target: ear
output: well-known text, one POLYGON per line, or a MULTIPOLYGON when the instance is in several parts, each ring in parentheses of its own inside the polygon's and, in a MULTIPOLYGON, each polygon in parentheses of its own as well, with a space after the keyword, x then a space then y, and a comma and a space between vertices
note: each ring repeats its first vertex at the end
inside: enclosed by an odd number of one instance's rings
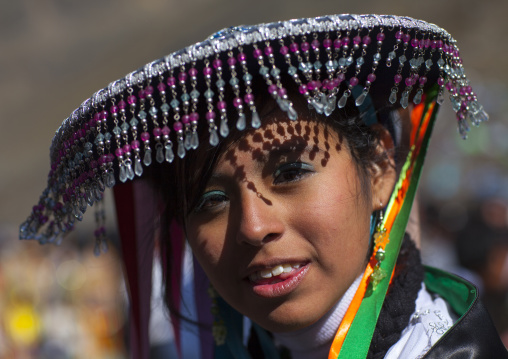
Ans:
POLYGON ((371 174, 372 206, 373 211, 382 209, 387 205, 395 184, 397 175, 394 157, 394 142, 388 130, 379 124, 374 124, 374 129, 377 134, 378 143, 376 147, 376 160, 372 165, 370 170, 371 174))

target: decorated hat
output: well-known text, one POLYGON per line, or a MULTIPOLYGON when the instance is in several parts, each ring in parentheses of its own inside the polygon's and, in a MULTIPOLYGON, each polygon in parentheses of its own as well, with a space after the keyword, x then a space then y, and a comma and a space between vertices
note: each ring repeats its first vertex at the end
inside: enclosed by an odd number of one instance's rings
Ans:
MULTIPOLYGON (((167 163, 171 166, 185 158, 187 153, 203 146, 217 146, 232 131, 261 127, 262 123, 257 107, 256 98, 262 90, 271 97, 290 120, 297 120, 299 115, 292 101, 293 96, 301 96, 308 104, 309 110, 327 116, 347 106, 355 106, 363 112, 370 103, 375 109, 415 107, 412 116, 411 150, 391 201, 383 225, 389 232, 392 227, 403 232, 406 224, 397 225, 396 217, 404 207, 413 172, 419 172, 418 158, 422 158, 436 109, 444 102, 446 92, 456 116, 460 135, 465 138, 470 127, 488 119, 466 77, 456 41, 444 30, 436 25, 406 17, 379 15, 333 15, 263 24, 228 28, 214 34, 207 39, 154 61, 116 81, 91 96, 65 120, 53 139, 50 151, 51 163, 47 186, 28 218, 20 227, 20 238, 57 243, 81 220, 87 208, 101 202, 105 190, 144 176, 147 167, 167 163)), ((105 246, 104 214, 100 211, 96 216, 99 224, 95 232, 98 254, 105 246)), ((382 262, 378 257, 369 275, 373 283, 376 264, 382 262)), ((376 245, 384 253, 386 241, 381 240, 376 245)))

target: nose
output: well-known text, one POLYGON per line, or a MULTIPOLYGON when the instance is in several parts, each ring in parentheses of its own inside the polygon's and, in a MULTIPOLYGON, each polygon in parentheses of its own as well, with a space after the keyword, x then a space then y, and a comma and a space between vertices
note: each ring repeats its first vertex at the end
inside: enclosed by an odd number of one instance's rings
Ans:
POLYGON ((240 220, 237 235, 237 239, 239 243, 244 243, 256 246, 260 246, 281 236, 284 230, 283 216, 280 210, 276 208, 275 204, 271 201, 263 197, 254 191, 246 190, 241 198, 240 213, 240 220))

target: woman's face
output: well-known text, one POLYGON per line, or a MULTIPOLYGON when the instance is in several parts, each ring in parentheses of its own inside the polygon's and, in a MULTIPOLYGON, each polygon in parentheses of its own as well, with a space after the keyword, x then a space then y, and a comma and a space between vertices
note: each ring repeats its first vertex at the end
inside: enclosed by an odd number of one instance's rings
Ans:
POLYGON ((303 121, 295 122, 280 120, 267 123, 259 129, 249 133, 226 149, 220 157, 207 185, 196 206, 186 218, 187 237, 194 253, 218 293, 233 307, 266 329, 275 332, 297 330, 314 323, 338 301, 352 283, 364 271, 369 244, 370 216, 382 203, 386 203, 394 183, 386 171, 374 171, 365 185, 350 154, 347 143, 335 133, 314 122, 303 121))

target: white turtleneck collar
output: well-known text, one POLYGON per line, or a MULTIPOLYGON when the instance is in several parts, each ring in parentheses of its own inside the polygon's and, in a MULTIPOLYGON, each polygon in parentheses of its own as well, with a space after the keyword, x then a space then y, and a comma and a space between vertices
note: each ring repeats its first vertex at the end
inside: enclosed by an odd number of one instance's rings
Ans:
POLYGON ((276 343, 284 346, 290 350, 293 359, 327 358, 328 352, 338 328, 356 292, 361 280, 362 276, 359 276, 352 284, 341 299, 321 318, 315 323, 307 327, 297 331, 280 333, 273 333, 276 343))

